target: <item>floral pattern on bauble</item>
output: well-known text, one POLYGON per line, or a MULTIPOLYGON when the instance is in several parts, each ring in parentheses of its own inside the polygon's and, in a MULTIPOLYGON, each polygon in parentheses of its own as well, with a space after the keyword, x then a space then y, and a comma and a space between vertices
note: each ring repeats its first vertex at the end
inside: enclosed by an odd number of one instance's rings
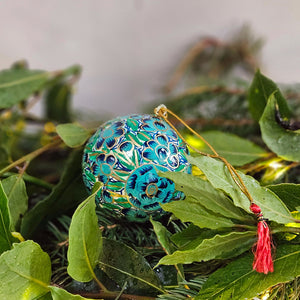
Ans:
POLYGON ((183 192, 176 191, 174 183, 169 179, 159 176, 158 172, 170 171, 191 173, 191 167, 187 160, 188 151, 183 141, 169 125, 161 118, 150 115, 130 115, 109 121, 101 126, 88 142, 84 150, 83 161, 83 180, 90 193, 96 180, 102 182, 103 186, 96 196, 96 200, 100 205, 119 212, 130 220, 141 221, 147 220, 149 215, 159 215, 163 212, 160 205, 174 200, 183 199, 183 192))
POLYGON ((160 208, 160 203, 162 204, 170 202, 173 199, 175 191, 175 184, 169 179, 163 177, 159 177, 153 165, 143 165, 135 170, 129 177, 127 181, 126 187, 126 191, 131 200, 132 204, 136 207, 140 209, 147 210, 156 210, 160 208))

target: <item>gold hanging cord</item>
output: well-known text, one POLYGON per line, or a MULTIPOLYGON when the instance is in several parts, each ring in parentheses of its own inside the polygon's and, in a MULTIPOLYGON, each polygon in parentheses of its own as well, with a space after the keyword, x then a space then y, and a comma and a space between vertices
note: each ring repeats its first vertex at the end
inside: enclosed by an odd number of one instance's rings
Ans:
POLYGON ((245 185, 241 177, 235 169, 224 157, 220 156, 212 146, 199 134, 194 130, 184 121, 178 116, 166 107, 166 106, 162 104, 154 109, 155 114, 160 117, 164 119, 170 126, 178 135, 191 149, 200 154, 214 158, 217 158, 224 162, 228 169, 232 178, 237 185, 240 189, 246 196, 249 200, 251 205, 254 202, 252 197, 245 185), (208 154, 200 151, 196 148, 190 145, 186 140, 179 132, 175 127, 168 119, 168 113, 174 117, 182 124, 192 133, 206 144, 211 150, 215 154, 208 154))

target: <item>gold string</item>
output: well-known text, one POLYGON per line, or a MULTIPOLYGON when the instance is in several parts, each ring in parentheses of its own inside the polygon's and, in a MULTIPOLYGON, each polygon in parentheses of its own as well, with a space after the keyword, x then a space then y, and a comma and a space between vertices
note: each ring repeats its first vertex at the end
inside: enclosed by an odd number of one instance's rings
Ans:
POLYGON ((214 158, 217 158, 224 162, 228 169, 232 178, 237 185, 240 189, 246 196, 249 200, 251 204, 254 202, 252 197, 245 185, 241 177, 235 169, 224 157, 220 156, 214 148, 199 134, 194 130, 184 121, 178 116, 170 110, 164 105, 161 105, 154 109, 155 114, 164 119, 169 125, 178 135, 191 149, 200 154, 203 155, 214 158), (205 143, 210 149, 214 153, 213 155, 205 153, 200 151, 196 148, 190 145, 182 135, 168 119, 168 114, 170 114, 178 120, 182 124, 192 133, 205 143))

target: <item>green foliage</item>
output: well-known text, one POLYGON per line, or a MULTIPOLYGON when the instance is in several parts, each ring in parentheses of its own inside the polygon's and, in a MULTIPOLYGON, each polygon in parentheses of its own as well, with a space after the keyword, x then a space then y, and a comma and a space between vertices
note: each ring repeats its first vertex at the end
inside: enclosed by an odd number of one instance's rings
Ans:
POLYGON ((103 239, 103 250, 99 259, 99 264, 102 270, 119 285, 122 286, 126 283, 126 290, 136 293, 144 292, 147 296, 158 291, 164 293, 157 276, 145 258, 133 249, 122 243, 107 239, 103 239))
MULTIPOLYGON (((169 96, 163 102, 182 117, 212 145, 218 154, 235 166, 248 191, 268 219, 274 242, 278 248, 274 257, 274 272, 265 276, 252 270, 253 255, 251 249, 256 241, 257 219, 249 210, 250 202, 234 179, 225 163, 201 140, 192 137, 186 129, 170 120, 190 144, 203 153, 194 153, 188 158, 193 166, 192 174, 166 173, 160 174, 175 182, 176 189, 185 193, 185 199, 162 205, 162 209, 170 213, 144 224, 131 223, 114 212, 95 204, 95 192, 88 196, 82 181, 82 146, 96 127, 82 113, 80 123, 71 108, 74 85, 79 77, 80 67, 76 66, 54 72, 30 70, 21 62, 0 73, 0 282, 0 299, 7 299, 142 299, 185 299, 189 297, 197 299, 241 299, 262 296, 266 291, 273 297, 279 296, 299 298, 299 266, 300 232, 298 218, 300 192, 299 187, 300 180, 298 126, 287 121, 291 111, 296 112, 299 102, 293 87, 280 91, 274 82, 257 72, 247 95, 248 81, 204 80, 205 85, 189 88, 181 95, 169 96), (45 116, 39 117, 28 114, 33 99, 42 101, 45 116), (288 104, 284 98, 292 99, 288 104)), ((218 74, 230 74, 229 68, 218 74)), ((228 54, 231 50, 224 47, 224 51, 228 54)))
POLYGON ((68 259, 69 263, 68 268, 68 274, 77 281, 86 282, 90 281, 97 276, 93 273, 102 249, 102 236, 98 224, 95 208, 95 195, 101 186, 99 182, 97 189, 95 183, 95 190, 93 194, 80 204, 73 215, 69 231, 69 238, 68 259))
POLYGON ((274 192, 279 198, 283 200, 283 201, 289 209, 290 211, 294 211, 299 210, 300 204, 300 185, 296 184, 288 183, 281 183, 283 184, 271 185, 267 187, 274 192))
MULTIPOLYGON (((217 153, 223 157, 234 166, 242 166, 265 156, 267 152, 260 147, 253 143, 248 140, 239 137, 233 134, 219 131, 209 131, 201 133, 201 135, 217 152, 217 153)), ((203 152, 210 154, 213 154, 207 145, 203 143, 203 144, 197 148, 203 152)))
POLYGON ((8 200, 3 188, 1 181, 0 182, 0 217, 1 215, 0 222, 0 253, 1 253, 11 248, 12 242, 12 237, 10 231, 10 215, 8 205, 8 200))
POLYGON ((206 261, 214 259, 224 259, 231 258, 245 252, 247 250, 253 245, 254 239, 256 232, 232 232, 228 234, 224 235, 216 235, 212 238, 205 239, 201 241, 199 245, 192 249, 183 251, 177 251, 170 255, 164 257, 160 260, 159 264, 176 264, 180 263, 187 264, 197 261, 197 262, 206 261))
POLYGON ((251 113, 253 118, 257 121, 259 121, 261 117, 268 102, 270 96, 275 93, 278 100, 278 105, 283 118, 288 118, 290 115, 290 110, 285 99, 281 93, 277 86, 273 81, 261 74, 259 70, 258 70, 255 75, 249 90, 248 95, 249 109, 251 113))
POLYGON ((90 300, 94 300, 90 298, 86 298, 79 296, 81 295, 74 295, 70 293, 65 290, 54 286, 50 286, 51 294, 53 300, 81 300, 85 299, 90 300))
POLYGON ((75 148, 80 146, 84 144, 89 137, 90 135, 88 130, 77 124, 61 124, 63 125, 58 125, 56 129, 59 136, 60 136, 67 146, 75 148))
POLYGON ((22 220, 21 229, 22 236, 29 238, 38 230, 42 223, 53 218, 65 213, 67 213, 75 207, 85 198, 87 194, 83 185, 81 177, 81 169, 82 149, 76 149, 70 156, 67 162, 66 162, 64 171, 57 185, 53 189, 51 193, 36 204, 32 209, 27 212, 22 220))
POLYGON ((173 202, 166 204, 162 206, 165 211, 171 212, 178 218, 184 222, 191 222, 196 225, 202 228, 209 228, 214 229, 227 227, 231 227, 235 224, 229 219, 225 218, 220 215, 216 213, 209 211, 203 207, 201 203, 201 199, 196 199, 192 197, 187 196, 183 201, 173 202), (201 216, 201 218, 198 217, 201 216))
POLYGON ((42 89, 50 77, 50 73, 42 71, 23 69, 8 69, 10 70, 5 70, 0 73, 0 108, 8 108, 18 103, 23 100, 25 100, 31 95, 42 90, 42 89))
POLYGON ((49 286, 51 275, 51 262, 47 253, 43 252, 39 245, 29 240, 18 244, 14 244, 12 250, 4 252, 0 258, 0 277, 1 281, 0 294, 1 299, 19 300, 20 299, 58 299, 56 300, 65 299, 75 300, 86 299, 91 299, 82 297, 79 295, 73 295, 62 289, 54 286, 49 286), (52 293, 50 298, 49 290, 52 293))
POLYGON ((11 231, 15 231, 19 229, 21 218, 28 209, 28 197, 26 191, 26 187, 22 176, 12 175, 2 181, 3 188, 6 195, 7 195, 10 214, 10 221, 11 231))
POLYGON ((72 91, 72 85, 68 83, 63 82, 59 82, 52 86, 48 91, 45 97, 45 112, 46 118, 50 120, 54 120, 61 123, 67 123, 72 121, 71 109, 72 91))
MULTIPOLYGON (((209 227, 210 225, 204 221, 202 227, 215 228, 228 227, 220 223, 216 225, 216 220, 221 220, 220 216, 227 217, 226 222, 230 222, 227 225, 232 226, 233 223, 228 220, 229 218, 243 221, 249 218, 243 211, 236 206, 234 204, 227 196, 213 187, 211 183, 198 177, 187 174, 172 173, 170 172, 165 175, 176 184, 176 189, 180 190, 187 196, 185 200, 180 202, 172 202, 163 206, 165 210, 173 209, 172 212, 176 214, 173 210, 178 208, 178 213, 185 213, 181 206, 184 201, 189 201, 193 202, 195 206, 204 211, 214 220, 212 224, 213 227, 209 227), (220 217, 216 218, 216 212, 220 217)), ((197 217, 196 215, 194 222, 200 222, 197 217)), ((192 219, 188 221, 194 223, 192 219)), ((196 224, 201 227, 200 223, 196 224)), ((194 215, 192 211, 190 215, 194 215)))
MULTIPOLYGON (((250 207, 249 200, 241 190, 235 186, 236 184, 233 179, 224 163, 216 159, 205 156, 200 156, 196 158, 189 158, 190 162, 200 168, 210 182, 214 187, 223 191, 231 197, 235 205, 242 208, 246 211, 250 212, 249 205, 250 207)), ((273 193, 266 188, 261 186, 254 178, 239 172, 239 174, 253 198, 256 204, 262 208, 265 217, 278 223, 286 223, 290 222, 292 218, 289 211, 281 200, 273 193)))
POLYGON ((281 282, 285 282, 290 281, 299 276, 300 269, 298 262, 300 258, 300 249, 299 245, 283 245, 277 248, 276 258, 274 261, 274 267, 277 271, 271 274, 267 275, 257 273, 251 269, 251 263, 252 259, 251 255, 247 255, 229 264, 225 267, 215 272, 207 281, 204 285, 199 295, 196 299, 237 299, 235 300, 250 298, 255 296, 260 292, 265 290, 269 287, 273 286, 281 282))
POLYGON ((298 131, 294 131, 288 130, 282 127, 276 120, 276 114, 279 108, 280 115, 282 114, 280 109, 277 104, 278 102, 276 94, 272 94, 269 99, 259 123, 260 123, 260 126, 262 134, 262 138, 268 147, 275 153, 286 160, 295 161, 300 161, 300 134, 298 131))
POLYGON ((153 228, 155 232, 159 242, 167 254, 171 254, 174 250, 174 245, 172 245, 170 238, 171 237, 171 233, 167 230, 165 226, 164 226, 159 222, 151 219, 151 222, 153 226, 153 228))
POLYGON ((49 256, 44 252, 42 250, 39 245, 31 241, 27 241, 19 244, 14 244, 12 250, 3 253, 0 258, 0 278, 1 282, 0 293, 0 298, 4 300, 23 299, 36 299, 44 294, 48 293, 48 285, 50 284, 51 270, 51 264, 49 256))

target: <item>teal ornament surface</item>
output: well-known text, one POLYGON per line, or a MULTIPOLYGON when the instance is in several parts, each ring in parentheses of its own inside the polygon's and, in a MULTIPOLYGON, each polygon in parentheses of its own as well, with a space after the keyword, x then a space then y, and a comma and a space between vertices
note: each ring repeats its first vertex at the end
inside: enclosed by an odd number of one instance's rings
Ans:
POLYGON ((131 115, 120 117, 104 123, 90 139, 86 145, 83 157, 83 180, 90 193, 96 180, 102 182, 103 186, 96 196, 96 202, 104 207, 115 210, 133 221, 146 221, 149 215, 157 215, 163 213, 160 205, 175 200, 184 199, 184 193, 175 190, 175 184, 170 180, 161 176, 157 173, 169 171, 191 173, 191 167, 187 160, 188 149, 183 141, 171 127, 162 119, 153 115, 131 115))

